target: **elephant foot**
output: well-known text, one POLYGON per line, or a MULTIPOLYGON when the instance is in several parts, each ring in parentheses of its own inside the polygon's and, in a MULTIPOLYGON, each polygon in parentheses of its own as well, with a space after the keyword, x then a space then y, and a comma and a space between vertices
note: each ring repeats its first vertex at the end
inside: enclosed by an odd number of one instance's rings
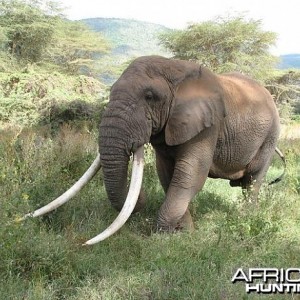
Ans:
POLYGON ((180 219, 175 228, 176 232, 178 230, 183 231, 187 231, 191 232, 195 229, 191 214, 190 213, 189 209, 187 209, 187 210, 181 219, 180 219))
POLYGON ((186 231, 190 232, 194 231, 194 224, 190 213, 189 210, 187 210, 180 220, 174 225, 164 225, 158 224, 158 231, 161 232, 165 232, 172 233, 180 231, 186 231))

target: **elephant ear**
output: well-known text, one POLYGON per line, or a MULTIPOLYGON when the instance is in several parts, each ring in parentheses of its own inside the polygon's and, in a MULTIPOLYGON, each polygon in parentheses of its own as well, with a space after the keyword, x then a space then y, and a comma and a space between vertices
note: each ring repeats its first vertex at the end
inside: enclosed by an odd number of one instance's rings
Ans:
POLYGON ((206 128, 208 128, 223 120, 226 115, 226 111, 223 96, 222 88, 218 81, 218 77, 207 69, 203 67, 199 78, 188 78, 180 83, 176 91, 169 117, 165 130, 165 135, 166 143, 171 146, 181 144, 189 140, 198 134, 206 128))

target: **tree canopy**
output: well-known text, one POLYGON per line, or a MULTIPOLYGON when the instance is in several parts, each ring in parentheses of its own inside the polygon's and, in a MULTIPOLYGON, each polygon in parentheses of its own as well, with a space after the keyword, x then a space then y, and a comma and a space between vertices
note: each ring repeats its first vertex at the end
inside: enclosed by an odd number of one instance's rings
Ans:
POLYGON ((95 66, 95 62, 94 58, 97 57, 97 54, 102 54, 107 52, 109 48, 108 44, 100 34, 91 30, 83 23, 79 21, 69 21, 61 18, 57 23, 54 37, 51 42, 48 53, 48 60, 53 61, 66 71, 69 73, 77 73, 80 69, 85 68, 93 69, 95 66))
POLYGON ((48 7, 48 2, 45 2, 45 8, 41 9, 42 2, 33 0, 31 1, 9 0, 2 0, 0 3, 0 24, 6 36, 6 42, 4 47, 11 56, 17 59, 30 62, 36 62, 41 59, 44 51, 48 46, 54 34, 57 11, 53 10, 54 15, 48 15, 47 13, 50 7, 48 7))
POLYGON ((1 57, 5 56, 12 61, 16 61, 19 65, 23 66, 29 63, 50 63, 63 70, 70 73, 76 73, 80 69, 84 67, 92 67, 91 60, 92 56, 98 53, 106 52, 108 48, 108 44, 100 34, 92 31, 87 26, 80 22, 70 21, 64 18, 60 3, 55 1, 35 0, 0 0, 0 50, 2 50, 1 57))
POLYGON ((238 71, 260 78, 265 78, 269 70, 274 68, 275 57, 269 53, 270 47, 274 45, 276 40, 276 33, 268 31, 263 31, 261 20, 248 20, 242 15, 237 17, 218 17, 214 20, 196 24, 190 24, 186 30, 175 30, 161 36, 161 42, 166 48, 172 52, 175 58, 196 61, 216 72, 238 71))

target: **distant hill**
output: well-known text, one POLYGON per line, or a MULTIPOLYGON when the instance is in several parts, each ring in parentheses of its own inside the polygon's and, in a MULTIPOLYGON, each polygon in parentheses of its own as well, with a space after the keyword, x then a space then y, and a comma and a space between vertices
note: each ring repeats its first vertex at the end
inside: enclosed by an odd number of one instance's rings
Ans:
POLYGON ((112 84, 119 75, 120 71, 119 70, 123 68, 123 64, 136 57, 144 55, 155 55, 170 56, 170 54, 160 45, 158 36, 163 33, 172 30, 161 25, 159 25, 135 20, 112 18, 92 18, 80 20, 85 23, 93 30, 101 33, 111 45, 111 52, 104 56, 99 58, 98 62, 100 70, 100 74, 99 79, 106 84, 112 84))
POLYGON ((85 23, 92 29, 102 33, 106 39, 110 42, 113 48, 112 53, 118 55, 135 56, 155 54, 165 55, 169 53, 161 46, 159 44, 158 36, 163 33, 172 30, 160 25, 135 20, 111 18, 93 18, 81 20, 85 23))
POLYGON ((279 68, 282 69, 286 69, 293 68, 300 69, 300 54, 288 54, 286 55, 281 55, 280 58, 279 68))

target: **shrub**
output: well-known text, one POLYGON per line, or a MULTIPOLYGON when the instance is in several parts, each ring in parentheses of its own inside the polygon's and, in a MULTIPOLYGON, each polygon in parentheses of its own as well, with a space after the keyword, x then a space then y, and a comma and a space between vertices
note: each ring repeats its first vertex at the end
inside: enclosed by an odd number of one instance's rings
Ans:
POLYGON ((88 120, 92 122, 97 122, 106 102, 107 94, 107 88, 97 80, 82 75, 77 77, 67 76, 58 73, 48 74, 30 72, 30 73, 1 74, 0 83, 0 95, 1 99, 0 118, 0 127, 5 125, 32 126, 50 124, 57 127, 57 125, 65 122, 77 120, 88 120))

